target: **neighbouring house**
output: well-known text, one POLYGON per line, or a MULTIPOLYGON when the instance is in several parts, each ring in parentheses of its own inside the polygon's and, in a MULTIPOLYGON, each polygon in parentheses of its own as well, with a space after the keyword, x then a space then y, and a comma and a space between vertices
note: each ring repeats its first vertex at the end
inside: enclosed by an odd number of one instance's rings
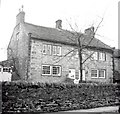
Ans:
MULTIPOLYGON (((66 54, 77 47, 76 43, 75 42, 75 37, 72 32, 62 29, 62 20, 57 20, 56 23, 56 27, 54 28, 39 26, 25 22, 24 17, 25 19, 25 13, 24 11, 20 11, 18 15, 16 17, 16 25, 13 31, 13 33, 9 43, 7 51, 8 55, 8 60, 12 58, 13 56, 16 61, 18 71, 21 80, 30 81, 38 81, 43 83, 46 82, 50 83, 55 82, 55 83, 59 82, 63 82, 68 78, 80 80, 79 62, 78 55, 78 51, 76 50, 69 54, 66 54)), ((112 82, 113 78, 113 50, 112 48, 96 38, 91 39, 91 35, 93 35, 94 29, 93 27, 92 27, 85 30, 85 33, 78 33, 83 35, 84 40, 83 45, 87 47, 83 51, 86 53, 82 55, 84 60, 86 59, 89 54, 93 53, 93 54, 83 65, 83 80, 86 81, 107 82, 107 83, 112 82), (86 45, 90 42, 91 43, 87 46, 86 45)))
POLYGON ((0 79, 1 83, 3 81, 11 81, 12 75, 12 70, 9 64, 8 63, 7 59, 6 61, 4 61, 0 62, 0 79))
POLYGON ((115 82, 119 80, 120 82, 120 49, 115 49, 114 52, 114 67, 115 65, 114 70, 115 68, 114 76, 114 80, 115 82))

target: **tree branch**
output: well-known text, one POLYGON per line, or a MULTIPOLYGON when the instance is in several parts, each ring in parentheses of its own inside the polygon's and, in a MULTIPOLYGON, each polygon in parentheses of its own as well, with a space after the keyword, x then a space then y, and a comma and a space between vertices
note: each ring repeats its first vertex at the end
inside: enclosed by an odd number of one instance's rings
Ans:
POLYGON ((71 53, 75 51, 76 48, 72 50, 67 53, 60 59, 53 64, 60 62, 58 61, 60 61, 65 57, 71 53))
POLYGON ((83 65, 90 57, 91 59, 92 55, 96 52, 94 52, 88 56, 82 63, 83 65))

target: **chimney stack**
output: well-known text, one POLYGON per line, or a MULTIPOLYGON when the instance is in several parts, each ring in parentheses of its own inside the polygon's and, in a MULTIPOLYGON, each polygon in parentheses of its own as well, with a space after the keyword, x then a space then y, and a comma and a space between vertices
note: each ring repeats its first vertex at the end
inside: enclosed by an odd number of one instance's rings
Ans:
POLYGON ((62 19, 61 21, 60 19, 56 21, 56 28, 58 29, 62 29, 62 19))
POLYGON ((16 17, 16 25, 18 25, 20 23, 24 23, 25 13, 23 10, 23 4, 21 9, 19 9, 19 13, 16 17))
POLYGON ((92 25, 92 27, 85 29, 84 33, 89 36, 94 36, 94 27, 92 25))

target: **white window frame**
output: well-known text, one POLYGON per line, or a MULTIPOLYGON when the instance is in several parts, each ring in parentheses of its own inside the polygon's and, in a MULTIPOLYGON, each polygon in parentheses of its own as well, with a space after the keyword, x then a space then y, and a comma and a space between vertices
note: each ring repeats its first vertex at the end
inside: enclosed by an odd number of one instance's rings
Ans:
POLYGON ((98 78, 98 70, 96 69, 91 69, 91 78, 98 78), (92 76, 92 72, 93 70, 97 71, 97 77, 92 76))
POLYGON ((43 54, 47 54, 47 44, 43 44, 42 54, 43 52, 43 54), (45 53, 44 51, 45 49, 45 53))
POLYGON ((102 71, 104 71, 104 77, 100 77, 99 75, 101 74, 99 73, 98 72, 98 77, 101 78, 105 78, 106 76, 106 70, 104 69, 99 69, 99 72, 102 71))
POLYGON ((47 54, 51 55, 51 45, 49 43, 47 46, 47 54))
POLYGON ((106 69, 91 69, 91 78, 101 78, 105 79, 106 75, 106 69), (96 70, 97 72, 97 77, 93 77, 92 74, 92 70, 96 70), (104 72, 104 77, 99 77, 99 71, 100 71, 103 70, 104 72))
POLYGON ((57 50, 56 47, 57 46, 52 46, 52 54, 55 55, 56 55, 57 50))
POLYGON ((94 60, 98 60, 98 52, 94 52, 93 54, 93 58, 94 60))
POLYGON ((52 75, 55 76, 61 76, 61 66, 57 65, 53 65, 52 68, 52 75), (59 67, 59 73, 57 74, 53 74, 53 67, 59 67))
POLYGON ((106 53, 102 52, 99 52, 99 60, 102 61, 106 61, 106 53))
POLYGON ((42 75, 51 75, 51 66, 49 65, 42 65, 42 75), (50 74, 43 74, 43 69, 44 71, 43 67, 45 66, 49 66, 50 68, 50 74))
POLYGON ((56 46, 56 55, 61 56, 61 46, 56 46), (59 53, 58 54, 58 52, 59 52, 59 53))

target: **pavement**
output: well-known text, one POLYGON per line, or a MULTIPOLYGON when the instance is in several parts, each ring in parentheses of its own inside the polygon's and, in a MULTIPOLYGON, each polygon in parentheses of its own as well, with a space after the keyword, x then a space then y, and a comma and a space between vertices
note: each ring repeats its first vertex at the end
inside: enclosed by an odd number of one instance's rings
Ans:
MULTIPOLYGON (((71 110, 71 111, 60 111, 60 112, 53 112, 51 114, 69 114, 70 113, 70 114, 120 114, 118 111, 119 108, 119 106, 106 106, 106 107, 92 108, 92 109, 80 109, 80 110, 71 110)), ((45 113, 45 114, 48 114, 48 113, 45 113)), ((50 114, 50 113, 49 114, 50 114)))
POLYGON ((105 106, 107 107, 102 107, 89 109, 83 109, 77 110, 65 111, 66 112, 118 112, 119 106, 105 106))

